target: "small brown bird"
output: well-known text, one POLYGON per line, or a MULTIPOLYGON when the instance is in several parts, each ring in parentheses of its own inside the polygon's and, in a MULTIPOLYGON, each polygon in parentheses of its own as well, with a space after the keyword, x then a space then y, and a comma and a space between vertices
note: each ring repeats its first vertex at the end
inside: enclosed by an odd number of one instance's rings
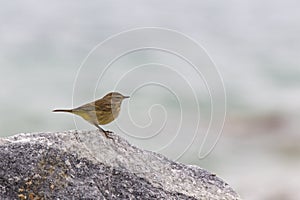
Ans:
POLYGON ((118 117, 120 110, 121 104, 124 99, 129 98, 129 96, 124 96, 121 94, 117 92, 111 92, 106 95, 102 98, 90 103, 88 103, 79 107, 72 109, 57 109, 52 111, 55 112, 67 112, 75 114, 80 116, 87 121, 95 126, 104 133, 107 138, 111 138, 108 134, 112 132, 110 131, 104 130, 98 125, 103 125, 107 124, 111 122, 118 117))

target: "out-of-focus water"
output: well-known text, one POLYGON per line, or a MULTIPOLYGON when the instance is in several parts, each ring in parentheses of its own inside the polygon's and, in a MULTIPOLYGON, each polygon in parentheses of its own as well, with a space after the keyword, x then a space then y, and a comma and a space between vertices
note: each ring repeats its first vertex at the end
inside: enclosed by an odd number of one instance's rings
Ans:
MULTIPOLYGON (((103 96, 107 92, 116 89, 125 94, 133 95, 131 99, 123 104, 122 111, 117 121, 105 127, 121 134, 133 143, 143 148, 158 151, 173 159, 190 164, 196 164, 220 175, 236 189, 244 199, 300 199, 300 194, 298 188, 300 184, 299 161, 300 155, 298 123, 300 106, 300 61, 298 56, 300 48, 300 14, 298 10, 300 4, 296 1, 220 1, 195 1, 184 3, 178 1, 124 2, 109 1, 89 2, 54 1, 40 3, 33 1, 0 2, 0 136, 7 136, 22 132, 57 131, 75 129, 74 118, 78 129, 91 129, 95 128, 78 118, 65 114, 50 113, 53 108, 67 108, 79 105, 103 96), (144 42, 157 41, 159 37, 149 35, 114 44, 95 52, 85 63, 78 74, 79 67, 89 52, 98 44, 112 35, 128 29, 146 26, 154 26, 173 29, 188 35, 205 47, 216 64, 224 81, 227 99, 227 115, 224 130, 221 138, 210 155, 201 160, 197 158, 209 124, 211 106, 208 92, 203 81, 188 63, 181 58, 168 53, 151 49, 132 53, 119 59, 109 67, 104 76, 99 79, 110 57, 119 48, 139 41, 144 42)), ((211 132, 203 149, 207 150, 213 145, 218 134, 211 132)), ((174 38, 173 46, 179 45, 183 51, 188 51, 192 47, 174 38)), ((206 59, 205 54, 197 52, 189 52, 191 57, 199 55, 206 59)), ((202 70, 214 67, 203 61, 202 70)), ((222 101, 218 98, 214 105, 215 110, 222 101)), ((222 113, 216 112, 214 116, 222 118, 222 113)))

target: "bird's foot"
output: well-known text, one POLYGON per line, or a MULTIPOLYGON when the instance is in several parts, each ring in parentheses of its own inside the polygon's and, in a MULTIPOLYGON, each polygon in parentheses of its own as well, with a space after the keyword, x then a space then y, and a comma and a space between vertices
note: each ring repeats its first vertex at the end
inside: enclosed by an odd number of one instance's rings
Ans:
POLYGON ((114 138, 110 136, 110 133, 114 133, 111 131, 105 130, 103 131, 106 137, 107 138, 112 139, 114 138))
POLYGON ((106 137, 106 138, 113 139, 109 134, 110 133, 114 133, 111 131, 105 130, 102 128, 97 124, 94 125, 99 129, 99 131, 103 132, 106 137))

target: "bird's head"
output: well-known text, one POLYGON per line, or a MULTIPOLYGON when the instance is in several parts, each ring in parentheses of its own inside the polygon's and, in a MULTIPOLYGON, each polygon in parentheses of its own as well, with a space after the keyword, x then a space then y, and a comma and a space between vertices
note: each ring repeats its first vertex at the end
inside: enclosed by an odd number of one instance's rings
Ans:
POLYGON ((127 98, 131 98, 129 96, 125 96, 117 92, 111 92, 107 94, 102 98, 109 100, 113 103, 121 103, 122 101, 123 100, 127 98))

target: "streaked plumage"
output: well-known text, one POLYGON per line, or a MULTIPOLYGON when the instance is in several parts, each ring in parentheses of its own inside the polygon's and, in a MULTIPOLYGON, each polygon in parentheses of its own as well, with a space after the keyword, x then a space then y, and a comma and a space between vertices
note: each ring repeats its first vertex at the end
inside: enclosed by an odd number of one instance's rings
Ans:
POLYGON ((102 129, 99 125, 103 125, 107 124, 111 122, 118 117, 119 114, 122 101, 126 98, 129 98, 129 96, 124 96, 121 94, 117 92, 111 92, 106 95, 102 98, 90 103, 88 103, 73 109, 57 109, 52 111, 55 112, 67 112, 75 114, 80 116, 84 119, 90 123, 94 125, 99 129, 103 131, 106 137, 109 137, 108 134, 111 131, 106 131, 102 129))

